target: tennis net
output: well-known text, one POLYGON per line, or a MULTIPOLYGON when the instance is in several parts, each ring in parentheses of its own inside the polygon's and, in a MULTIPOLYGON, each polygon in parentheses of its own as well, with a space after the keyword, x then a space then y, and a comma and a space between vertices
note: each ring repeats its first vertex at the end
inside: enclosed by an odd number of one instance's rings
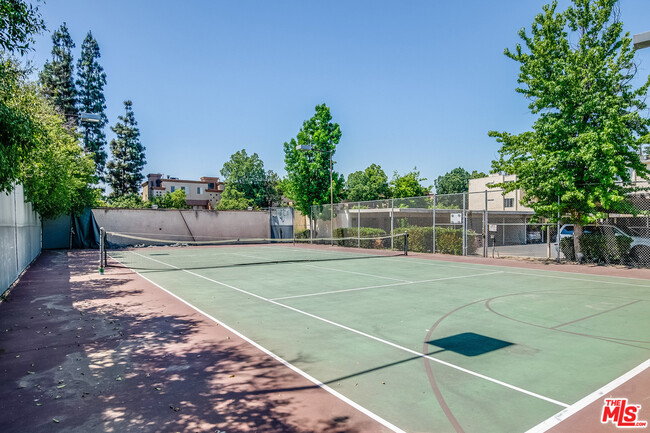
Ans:
POLYGON ((182 236, 171 236, 167 239, 156 236, 128 233, 106 232, 102 231, 100 246, 100 269, 109 266, 122 266, 137 270, 156 270, 163 271, 189 269, 200 269, 238 266, 265 265, 277 263, 307 262, 377 258, 408 254, 408 242, 406 233, 387 236, 363 238, 273 239, 188 239, 182 236))

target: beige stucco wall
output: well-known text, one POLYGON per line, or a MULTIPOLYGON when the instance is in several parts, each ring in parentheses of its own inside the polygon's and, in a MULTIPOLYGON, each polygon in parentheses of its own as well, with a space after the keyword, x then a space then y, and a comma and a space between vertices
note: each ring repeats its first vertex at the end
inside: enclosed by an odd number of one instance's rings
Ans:
POLYGON ((222 211, 200 210, 152 209, 123 209, 99 208, 92 210, 98 225, 108 231, 123 233, 139 234, 144 237, 156 239, 181 240, 192 241, 192 234, 195 240, 203 240, 265 238, 270 237, 270 218, 268 212, 256 211, 222 211))
POLYGON ((469 191, 468 208, 471 210, 486 210, 486 194, 487 196, 487 211, 532 211, 531 208, 521 205, 522 190, 515 190, 505 194, 500 189, 489 188, 489 185, 515 181, 517 176, 513 175, 491 174, 490 176, 469 180, 469 191), (505 199, 513 199, 513 207, 505 207, 505 199))

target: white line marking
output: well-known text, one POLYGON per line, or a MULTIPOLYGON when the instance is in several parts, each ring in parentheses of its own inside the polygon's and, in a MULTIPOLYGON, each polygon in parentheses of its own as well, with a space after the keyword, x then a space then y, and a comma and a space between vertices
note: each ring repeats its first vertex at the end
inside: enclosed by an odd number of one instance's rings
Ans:
MULTIPOLYGON (((566 277, 555 275, 549 275, 546 273, 556 273, 573 274, 597 277, 601 277, 607 279, 612 278, 641 281, 649 281, 639 278, 633 278, 621 276, 615 276, 597 275, 579 272, 556 270, 532 269, 540 273, 515 272, 503 271, 506 273, 537 277, 539 276, 551 278, 570 279, 595 283, 628 285, 637 287, 650 288, 650 285, 635 284, 627 283, 619 283, 606 280, 597 280, 566 277)), ((413 258, 408 258, 413 263, 442 267, 446 267, 470 270, 479 267, 510 269, 524 269, 514 267, 498 265, 490 265, 478 263, 467 263, 468 266, 449 265, 445 263, 455 263, 450 262, 413 258)), ((403 260, 403 258, 389 256, 388 259, 396 260, 403 260)))
POLYGON ((621 282, 609 281, 602 281, 584 278, 567 277, 554 275, 537 274, 533 274, 522 272, 510 272, 506 271, 506 273, 510 274, 530 276, 539 277, 543 277, 560 279, 580 281, 595 283, 606 284, 632 286, 637 287, 650 288, 650 286, 646 285, 634 284, 621 282))
POLYGON ((320 266, 312 265, 304 265, 313 268, 327 270, 337 272, 354 274, 358 275, 367 276, 375 278, 385 279, 407 283, 411 282, 408 280, 394 278, 365 273, 353 271, 342 270, 320 266))
MULTIPOLYGON (((320 266, 305 264, 303 266, 313 267, 313 268, 326 270, 353 274, 372 277, 376 278, 392 280, 392 281, 409 282, 408 280, 392 278, 393 277, 388 277, 371 274, 363 273, 352 271, 341 270, 320 266)), ((238 253, 234 253, 234 255, 260 260, 264 260, 274 264, 277 260, 261 257, 244 254, 238 253)))
MULTIPOLYGON (((406 433, 405 431, 394 425, 383 418, 336 391, 328 386, 269 350, 207 313, 161 286, 138 272, 131 270, 133 272, 196 311, 236 335, 240 338, 258 349, 306 379, 347 404, 396 433, 406 433)), ((171 266, 171 265, 161 262, 166 265, 171 266)), ((138 253, 133 253, 139 255, 138 253)), ((146 256, 141 256, 147 258, 146 256)))
POLYGON ((275 301, 280 300, 300 298, 347 292, 389 287, 401 286, 406 285, 440 281, 476 277, 503 273, 503 271, 497 271, 488 273, 450 277, 445 277, 434 279, 415 281, 410 281, 398 283, 371 286, 358 288, 344 289, 339 290, 322 292, 307 294, 288 296, 269 299, 275 301))
POLYGON ((204 276, 191 271, 178 268, 175 266, 144 256, 140 256, 149 259, 190 274, 222 286, 227 287, 240 292, 275 305, 340 328, 357 334, 414 355, 425 358, 440 364, 491 382, 519 392, 566 408, 570 405, 561 402, 504 382, 433 357, 399 345, 352 328, 278 302, 230 285, 204 276))
POLYGON ((566 409, 554 415, 526 432, 527 433, 543 433, 586 407, 595 401, 608 395, 616 388, 623 384, 650 367, 650 358, 643 363, 584 398, 575 403, 566 409))

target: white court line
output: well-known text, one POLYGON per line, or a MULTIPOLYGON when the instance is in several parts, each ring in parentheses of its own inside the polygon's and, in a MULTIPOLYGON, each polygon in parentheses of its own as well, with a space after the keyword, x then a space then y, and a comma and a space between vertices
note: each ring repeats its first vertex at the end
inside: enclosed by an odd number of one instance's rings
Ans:
POLYGON ((431 282, 434 282, 447 280, 469 278, 503 273, 503 271, 497 271, 486 273, 462 276, 448 277, 416 281, 409 281, 405 282, 381 285, 371 286, 365 287, 322 292, 307 294, 288 296, 269 299, 274 301, 281 300, 308 297, 325 295, 339 293, 356 291, 398 286, 431 282))
POLYGON ((584 398, 575 403, 566 409, 549 418, 526 432, 527 433, 543 433, 586 407, 595 401, 608 395, 615 389, 650 367, 650 358, 643 363, 584 398))
POLYGON ((566 277, 554 275, 537 274, 533 274, 521 272, 506 272, 506 273, 510 274, 530 276, 539 276, 551 278, 570 280, 581 281, 595 283, 618 285, 623 285, 628 286, 648 288, 650 289, 650 285, 644 285, 611 281, 605 281, 595 280, 584 278, 566 277))
MULTIPOLYGON (((553 270, 547 270, 539 269, 539 273, 521 272, 517 272, 505 270, 503 272, 507 274, 522 275, 532 277, 542 277, 562 279, 581 281, 595 283, 621 285, 646 288, 650 288, 650 284, 646 285, 602 280, 597 280, 584 278, 568 277, 556 275, 548 275, 549 272, 562 273, 570 273, 565 271, 553 270)), ((439 262, 432 260, 412 258, 408 260, 413 263, 438 267, 445 267, 469 270, 476 269, 476 267, 501 268, 506 269, 517 269, 515 268, 496 265, 474 264, 470 264, 470 266, 459 266, 443 264, 449 262, 439 262)), ((617 276, 599 276, 605 278, 615 278, 642 281, 647 281, 637 278, 633 278, 617 276)), ((574 274, 599 277, 594 275, 585 273, 569 272, 574 274)), ((386 257, 389 259, 401 259, 398 257, 386 257)))
MULTIPOLYGON (((397 433, 406 433, 405 431, 396 426, 333 389, 274 353, 232 328, 228 325, 207 313, 156 283, 140 273, 131 269, 131 271, 196 311, 236 335, 240 338, 277 361, 335 397, 391 430, 397 433)), ((159 262, 165 265, 180 269, 163 262, 159 262)), ((240 290, 231 286, 227 286, 235 289, 240 290)), ((133 254, 140 255, 140 254, 133 252, 133 254)), ((114 258, 113 259, 119 262, 120 261, 114 258)), ((147 258, 149 257, 141 256, 147 258)))
POLYGON ((561 402, 504 382, 442 360, 430 356, 366 333, 310 313, 298 309, 278 302, 230 285, 187 270, 178 268, 164 262, 134 253, 148 259, 168 266, 214 283, 240 292, 272 304, 318 320, 376 341, 403 351, 416 356, 428 359, 432 361, 485 380, 542 400, 564 407, 569 407, 569 405, 561 402))
MULTIPOLYGON (((394 278, 364 273, 334 269, 320 266, 310 265, 305 264, 302 266, 306 266, 324 270, 335 271, 354 274, 389 280, 403 282, 410 282, 407 280, 394 278)), ((279 260, 270 259, 262 257, 255 256, 238 253, 233 253, 233 255, 267 261, 270 264, 277 262, 279 260)))
MULTIPOLYGON (((407 283, 411 281, 407 280, 371 274, 351 271, 342 270, 307 264, 303 264, 303 266, 313 267, 313 268, 326 270, 347 273, 365 276, 382 279, 386 279, 394 281, 405 282, 407 283)), ((269 263, 275 263, 277 260, 270 259, 249 255, 238 253, 233 253, 233 255, 256 259, 269 261, 269 263)))
POLYGON ((367 276, 375 278, 385 279, 407 283, 411 283, 411 281, 407 280, 388 277, 378 275, 359 272, 354 271, 342 270, 333 268, 329 268, 321 266, 311 265, 304 265, 313 268, 345 273, 354 274, 358 275, 367 276))

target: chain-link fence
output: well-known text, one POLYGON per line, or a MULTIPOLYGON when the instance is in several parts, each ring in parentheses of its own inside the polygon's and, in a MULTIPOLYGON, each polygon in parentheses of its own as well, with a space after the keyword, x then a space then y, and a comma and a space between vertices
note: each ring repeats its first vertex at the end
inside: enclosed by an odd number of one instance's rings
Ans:
MULTIPOLYGON (((650 266, 650 194, 644 191, 628 195, 628 200, 620 204, 618 213, 598 214, 605 217, 584 227, 580 242, 575 246, 573 225, 563 221, 551 223, 535 216, 534 210, 521 205, 519 193, 492 189, 485 191, 456 194, 342 203, 331 205, 313 206, 303 228, 296 227, 296 237, 311 238, 358 238, 357 246, 362 246, 362 239, 408 232, 409 251, 490 257, 514 257, 610 264, 621 264, 629 266, 650 266)), ((390 245, 397 250, 403 245, 390 245)))

